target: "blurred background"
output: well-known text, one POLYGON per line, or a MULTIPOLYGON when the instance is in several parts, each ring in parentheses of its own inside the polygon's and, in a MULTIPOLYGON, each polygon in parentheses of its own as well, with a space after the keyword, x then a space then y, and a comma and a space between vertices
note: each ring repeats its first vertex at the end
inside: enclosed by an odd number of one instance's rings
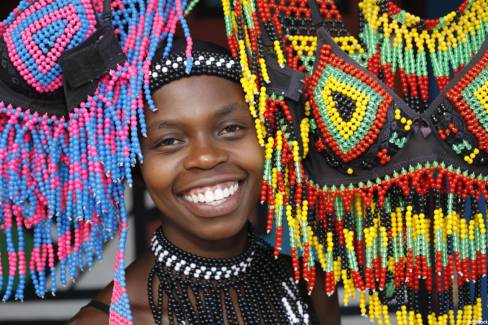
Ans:
MULTIPOLYGON (((104 250, 104 262, 97 263, 91 271, 81 275, 78 281, 64 288, 59 288, 56 297, 48 296, 41 300, 28 290, 32 287, 28 285, 24 303, 10 302, 0 304, 0 324, 51 325, 62 324, 70 318, 100 290, 113 280, 113 265, 115 257, 116 243, 108 243, 104 250)), ((158 225, 158 212, 141 184, 136 184, 132 190, 127 190, 126 195, 127 207, 130 214, 130 231, 127 244, 127 264, 131 263, 136 257, 142 255, 147 250, 149 238, 158 225)), ((220 0, 201 0, 189 19, 191 33, 194 38, 211 41, 226 46, 226 41, 220 0)), ((398 0, 394 2, 411 12, 420 16, 429 18, 442 16, 460 4, 461 0, 398 0)), ((339 296, 341 305, 342 323, 348 325, 355 325, 370 324, 369 320, 361 317, 358 306, 358 300, 352 300, 347 307, 342 305, 342 292, 340 289, 339 296)), ((347 28, 353 33, 357 34, 358 29, 357 0, 338 0, 339 9, 343 15, 347 28)), ((0 0, 0 19, 3 20, 17 4, 19 0, 0 0)), ((5 247, 5 239, 0 235, 0 253, 5 247)), ((7 254, 1 254, 4 258, 7 254)))

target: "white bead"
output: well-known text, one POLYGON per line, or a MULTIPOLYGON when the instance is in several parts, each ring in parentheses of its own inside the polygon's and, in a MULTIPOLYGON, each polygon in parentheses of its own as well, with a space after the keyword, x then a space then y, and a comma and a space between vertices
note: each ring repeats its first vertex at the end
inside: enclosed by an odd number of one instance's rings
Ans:
POLYGON ((172 67, 175 69, 177 69, 179 65, 177 64, 179 63, 174 62, 176 63, 173 63, 172 67))
POLYGON ((162 70, 163 74, 164 73, 168 72, 168 68, 167 67, 163 67, 162 70))

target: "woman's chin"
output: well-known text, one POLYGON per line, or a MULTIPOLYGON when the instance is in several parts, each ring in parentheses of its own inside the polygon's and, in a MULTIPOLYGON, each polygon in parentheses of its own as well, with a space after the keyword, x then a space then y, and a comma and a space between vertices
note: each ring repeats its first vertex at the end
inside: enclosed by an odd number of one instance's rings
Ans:
POLYGON ((247 223, 247 219, 235 220, 224 221, 216 222, 218 220, 212 220, 215 222, 207 222, 210 220, 205 219, 206 222, 198 229, 194 229, 196 235, 200 238, 207 241, 220 241, 234 238, 240 234, 244 231, 247 223))

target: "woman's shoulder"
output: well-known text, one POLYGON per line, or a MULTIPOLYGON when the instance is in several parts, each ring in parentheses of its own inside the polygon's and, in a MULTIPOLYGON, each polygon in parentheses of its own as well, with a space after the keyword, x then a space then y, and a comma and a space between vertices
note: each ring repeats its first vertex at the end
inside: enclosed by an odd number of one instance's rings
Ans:
MULTIPOLYGON (((130 305, 135 324, 152 324, 152 314, 148 303, 147 286, 147 278, 154 262, 153 254, 148 254, 133 262, 126 270, 126 282, 130 305)), ((79 312, 66 324, 70 325, 81 325, 108 324, 109 316, 109 308, 111 301, 113 281, 103 289, 92 299, 90 303, 81 308, 79 312)))
POLYGON ((98 293, 90 302, 90 303, 82 307, 79 311, 67 324, 70 325, 83 325, 104 324, 108 324, 109 318, 109 309, 113 283, 111 283, 98 293))

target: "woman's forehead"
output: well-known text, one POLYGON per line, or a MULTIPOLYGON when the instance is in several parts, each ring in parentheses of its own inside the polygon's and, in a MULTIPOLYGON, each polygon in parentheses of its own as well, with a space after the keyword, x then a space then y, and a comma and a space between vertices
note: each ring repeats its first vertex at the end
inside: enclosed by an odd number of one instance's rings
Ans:
POLYGON ((146 111, 146 119, 149 127, 156 120, 164 122, 167 124, 173 120, 191 121, 197 118, 218 118, 228 114, 239 113, 249 114, 241 86, 236 83, 223 78, 212 76, 193 76, 171 82, 158 90, 153 94, 153 98, 157 111, 155 112, 146 111))
POLYGON ((177 106, 180 109, 185 109, 189 104, 193 107, 197 105, 214 104, 224 104, 227 102, 244 101, 244 95, 241 86, 236 83, 220 77, 203 75, 201 76, 192 76, 174 81, 162 87, 153 93, 153 99, 155 104, 158 109, 177 106))

